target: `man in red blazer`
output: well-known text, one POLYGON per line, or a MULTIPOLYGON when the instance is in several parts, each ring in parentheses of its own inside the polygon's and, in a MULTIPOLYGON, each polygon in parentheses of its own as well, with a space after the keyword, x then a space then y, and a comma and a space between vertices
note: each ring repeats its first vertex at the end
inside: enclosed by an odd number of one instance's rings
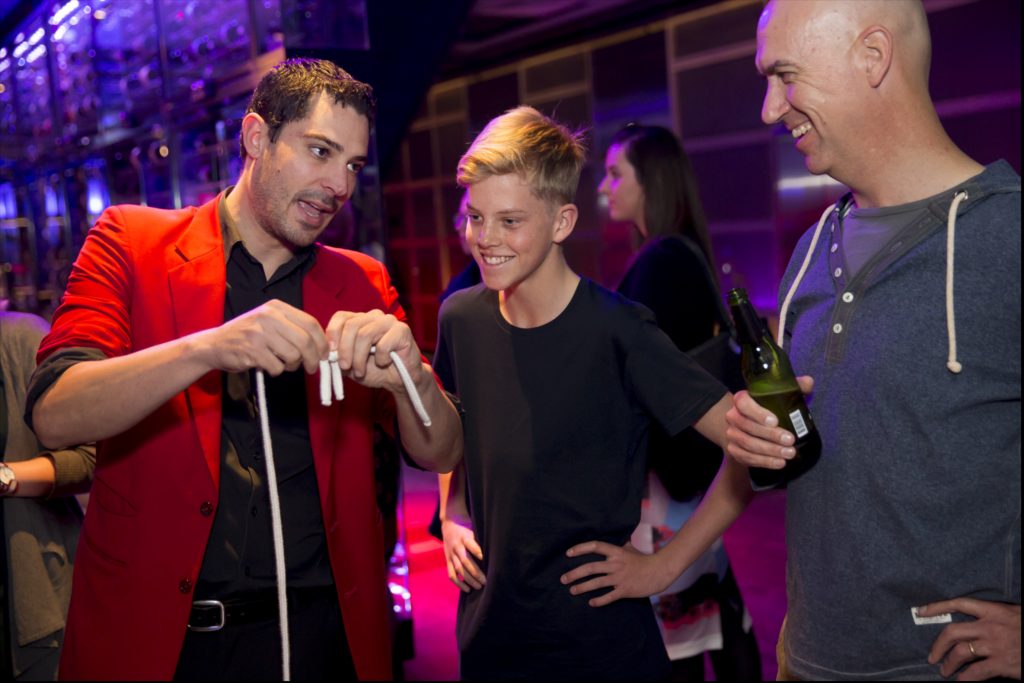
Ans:
POLYGON ((279 676, 281 664, 271 526, 253 368, 265 372, 270 432, 278 475, 287 568, 292 676, 298 679, 352 678, 385 679, 392 677, 381 517, 376 505, 372 448, 374 422, 396 430, 407 453, 426 469, 448 471, 462 455, 459 415, 422 358, 384 266, 367 256, 314 242, 351 194, 366 156, 374 105, 370 88, 328 61, 288 60, 260 80, 241 126, 244 167, 237 184, 206 205, 171 212, 127 205, 109 208, 100 218, 82 248, 51 331, 41 344, 26 413, 42 442, 50 447, 97 440, 99 446, 91 502, 79 547, 60 675, 68 679, 253 679, 279 676), (318 363, 336 349, 344 377, 345 400, 324 408, 319 399, 318 363), (394 350, 408 370, 434 423, 428 430, 416 416, 391 357, 394 350))

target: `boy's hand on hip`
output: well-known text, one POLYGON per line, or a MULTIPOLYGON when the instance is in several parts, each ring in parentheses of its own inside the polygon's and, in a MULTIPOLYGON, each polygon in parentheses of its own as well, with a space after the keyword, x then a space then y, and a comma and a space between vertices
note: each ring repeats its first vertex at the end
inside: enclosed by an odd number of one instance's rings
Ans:
POLYGON ((645 555, 628 543, 621 547, 599 541, 590 541, 571 547, 566 556, 575 557, 591 554, 603 555, 605 559, 586 563, 568 572, 561 577, 561 582, 566 585, 572 584, 569 589, 574 596, 600 589, 611 588, 606 594, 591 599, 588 604, 593 607, 602 607, 622 598, 648 597, 662 591, 670 585, 673 578, 663 567, 657 555, 645 555))

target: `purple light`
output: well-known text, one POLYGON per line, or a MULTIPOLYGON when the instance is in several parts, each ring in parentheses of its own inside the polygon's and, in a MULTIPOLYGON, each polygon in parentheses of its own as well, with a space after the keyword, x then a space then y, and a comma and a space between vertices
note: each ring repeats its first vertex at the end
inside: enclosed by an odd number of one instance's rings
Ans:
POLYGON ((45 45, 38 45, 30 52, 26 58, 27 63, 31 63, 35 61, 46 54, 46 49, 45 45))
POLYGON ((49 21, 50 25, 58 25, 74 11, 79 8, 79 4, 78 0, 72 0, 58 9, 51 17, 49 21))

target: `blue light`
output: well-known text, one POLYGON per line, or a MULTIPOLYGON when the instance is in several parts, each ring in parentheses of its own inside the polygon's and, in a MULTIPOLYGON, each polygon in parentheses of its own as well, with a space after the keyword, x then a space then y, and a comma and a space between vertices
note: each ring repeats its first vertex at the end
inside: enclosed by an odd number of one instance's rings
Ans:
POLYGON ((105 209, 109 202, 106 196, 106 191, 101 179, 97 177, 90 177, 87 181, 87 206, 88 212, 92 215, 98 215, 105 209))

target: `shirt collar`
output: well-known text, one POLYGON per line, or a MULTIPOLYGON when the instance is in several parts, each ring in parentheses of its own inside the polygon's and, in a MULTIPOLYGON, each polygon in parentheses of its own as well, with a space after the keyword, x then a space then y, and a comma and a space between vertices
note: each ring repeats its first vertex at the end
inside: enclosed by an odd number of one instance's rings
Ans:
MULTIPOLYGON (((218 218, 221 228, 221 234, 224 246, 224 254, 225 264, 229 261, 232 253, 236 245, 241 244, 247 256, 252 259, 256 260, 247 249, 235 223, 232 219, 226 207, 226 199, 235 186, 231 184, 221 193, 218 203, 218 218)), ((318 244, 314 244, 297 249, 290 260, 277 271, 283 274, 292 270, 298 265, 303 265, 315 258, 318 244)))

